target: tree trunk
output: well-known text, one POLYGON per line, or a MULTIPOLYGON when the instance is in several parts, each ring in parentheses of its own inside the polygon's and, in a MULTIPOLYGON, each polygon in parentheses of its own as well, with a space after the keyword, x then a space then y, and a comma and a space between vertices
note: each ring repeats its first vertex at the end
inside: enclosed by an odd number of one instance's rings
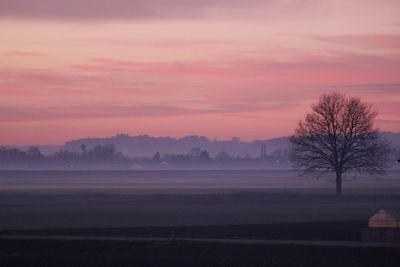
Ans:
POLYGON ((339 171, 337 171, 336 174, 336 194, 337 196, 341 196, 342 194, 342 173, 339 171))

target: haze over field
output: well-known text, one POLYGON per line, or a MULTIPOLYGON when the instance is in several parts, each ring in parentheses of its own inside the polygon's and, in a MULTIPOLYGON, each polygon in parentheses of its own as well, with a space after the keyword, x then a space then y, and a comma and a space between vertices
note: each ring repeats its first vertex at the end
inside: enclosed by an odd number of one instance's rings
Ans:
POLYGON ((298 178, 294 171, 276 170, 239 171, 234 171, 36 171, 0 171, 0 218, 0 230, 11 229, 53 229, 66 228, 159 226, 256 224, 275 223, 357 221, 365 223, 369 216, 383 206, 400 208, 400 181, 399 170, 389 171, 385 178, 379 179, 360 175, 356 177, 346 177, 344 183, 344 196, 341 200, 334 196, 334 185, 333 177, 326 179, 298 178))

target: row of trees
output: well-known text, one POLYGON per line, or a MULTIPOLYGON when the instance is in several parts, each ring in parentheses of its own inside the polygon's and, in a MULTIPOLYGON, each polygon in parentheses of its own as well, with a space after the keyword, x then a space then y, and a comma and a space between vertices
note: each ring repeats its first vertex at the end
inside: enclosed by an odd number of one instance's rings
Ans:
MULTIPOLYGON (((79 151, 70 151, 63 149, 49 155, 45 155, 40 151, 39 147, 31 147, 26 150, 12 148, 0 147, 0 167, 31 166, 47 166, 51 167, 64 166, 76 166, 84 164, 104 164, 105 166, 115 164, 125 164, 127 168, 132 164, 145 164, 156 165, 162 163, 175 163, 179 164, 192 163, 209 163, 213 162, 216 164, 221 163, 240 162, 245 163, 250 161, 254 163, 259 158, 253 158, 249 156, 239 157, 235 157, 225 152, 219 152, 215 157, 211 157, 207 150, 203 150, 198 147, 194 148, 186 154, 168 154, 162 155, 157 151, 152 158, 138 158, 130 159, 126 157, 121 153, 116 150, 115 146, 111 144, 103 145, 98 145, 89 150, 86 145, 82 144, 79 151), (53 164, 51 165, 43 165, 45 164, 53 164)), ((270 159, 275 161, 279 158, 280 162, 287 162, 287 157, 270 155, 268 159, 264 158, 263 162, 270 159)))
POLYGON ((161 160, 170 161, 186 162, 191 161, 207 161, 211 160, 211 158, 207 150, 201 150, 201 148, 197 147, 192 149, 189 153, 185 154, 167 154, 162 157, 161 156, 159 152, 158 152, 153 156, 152 160, 157 162, 158 161, 163 161, 161 160))
POLYGON ((85 145, 81 145, 81 152, 73 152, 62 149, 53 154, 47 156, 43 155, 38 147, 30 147, 26 151, 14 148, 0 147, 0 162, 6 165, 30 164, 45 163, 61 163, 71 165, 82 163, 120 163, 127 162, 130 160, 116 150, 114 145, 110 144, 105 145, 99 145, 88 151, 85 145))
POLYGON ((0 160, 3 162, 7 162, 28 161, 37 161, 43 159, 44 157, 39 148, 37 147, 31 147, 26 151, 21 150, 14 148, 0 147, 0 160))

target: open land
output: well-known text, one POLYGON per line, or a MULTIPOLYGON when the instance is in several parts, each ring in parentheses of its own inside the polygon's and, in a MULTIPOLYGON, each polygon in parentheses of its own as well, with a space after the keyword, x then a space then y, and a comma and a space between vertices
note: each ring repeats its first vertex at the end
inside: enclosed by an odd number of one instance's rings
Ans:
POLYGON ((266 244, 252 243, 248 244, 212 242, 195 242, 183 239, 285 240, 360 242, 361 229, 366 227, 368 218, 381 208, 400 208, 400 171, 390 171, 388 176, 378 180, 370 177, 348 177, 344 185, 344 196, 339 199, 334 196, 334 184, 324 179, 298 178, 292 171, 247 171, 117 172, 0 172, 0 260, 9 266, 30 263, 34 266, 41 266, 45 261, 52 265, 67 266, 80 264, 88 266, 109 265, 166 266, 295 266, 397 266, 400 258, 399 247, 343 247, 332 243, 329 247, 298 243, 266 244), (122 238, 150 238, 147 240, 116 240, 122 238), (56 237, 79 237, 76 241, 56 237), (20 238, 6 238, 12 236, 20 238))

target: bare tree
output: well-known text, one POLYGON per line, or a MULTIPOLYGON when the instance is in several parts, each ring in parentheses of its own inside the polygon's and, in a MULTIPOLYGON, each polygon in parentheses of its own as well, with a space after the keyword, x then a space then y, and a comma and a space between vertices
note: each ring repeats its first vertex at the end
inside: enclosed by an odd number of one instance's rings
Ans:
POLYGON ((386 141, 381 139, 377 129, 373 127, 374 121, 377 115, 376 111, 373 111, 371 105, 363 102, 358 98, 354 97, 348 97, 343 94, 335 93, 322 95, 317 104, 312 105, 312 111, 306 115, 304 120, 299 122, 294 135, 290 138, 291 146, 291 159, 294 164, 299 170, 301 175, 314 175, 321 176, 334 173, 336 176, 336 195, 342 195, 342 177, 344 173, 351 172, 358 172, 373 175, 382 175, 385 173, 384 168, 389 156, 390 150, 386 141))

